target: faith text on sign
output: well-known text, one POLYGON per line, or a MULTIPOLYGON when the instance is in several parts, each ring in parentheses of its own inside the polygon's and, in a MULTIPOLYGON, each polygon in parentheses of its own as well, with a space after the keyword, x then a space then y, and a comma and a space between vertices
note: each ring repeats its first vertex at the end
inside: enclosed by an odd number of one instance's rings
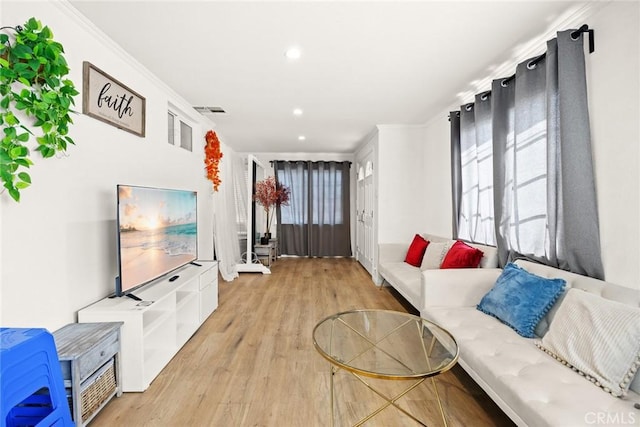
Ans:
POLYGON ((83 113, 121 129, 145 137, 145 98, 102 71, 90 63, 85 61, 83 65, 83 113))

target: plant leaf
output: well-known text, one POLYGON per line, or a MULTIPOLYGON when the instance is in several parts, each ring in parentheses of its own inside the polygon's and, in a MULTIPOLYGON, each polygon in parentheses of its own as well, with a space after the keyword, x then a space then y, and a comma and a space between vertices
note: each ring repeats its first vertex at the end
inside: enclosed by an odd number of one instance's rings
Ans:
POLYGON ((33 164, 33 162, 27 158, 19 158, 14 160, 15 163, 21 166, 28 168, 33 164))
POLYGON ((26 156, 28 154, 28 150, 26 147, 22 146, 17 146, 13 148, 12 148, 9 153, 10 155, 13 159, 26 156))
POLYGON ((21 201, 20 200, 20 195, 19 190, 18 190, 14 188, 7 188, 9 195, 17 202, 21 201))
POLYGON ((25 26, 27 29, 36 30, 39 28, 40 28, 41 24, 33 17, 32 17, 26 22, 25 26))
POLYGON ((25 172, 22 172, 18 174, 18 178, 23 181, 29 183, 31 183, 31 179, 29 174, 25 172))
POLYGON ((5 123, 11 126, 17 125, 19 122, 15 116, 11 113, 7 113, 5 116, 5 123))
POLYGON ((0 99, 0 107, 4 109, 8 109, 11 101, 11 97, 10 95, 6 95, 1 101, 0 99))
MULTIPOLYGON (((32 58, 32 54, 33 52, 31 48, 23 44, 18 44, 11 50, 11 54, 17 58, 22 59, 30 59, 32 58)), ((13 68, 17 68, 20 65, 24 65, 26 66, 27 64, 15 64, 17 65, 13 68)))

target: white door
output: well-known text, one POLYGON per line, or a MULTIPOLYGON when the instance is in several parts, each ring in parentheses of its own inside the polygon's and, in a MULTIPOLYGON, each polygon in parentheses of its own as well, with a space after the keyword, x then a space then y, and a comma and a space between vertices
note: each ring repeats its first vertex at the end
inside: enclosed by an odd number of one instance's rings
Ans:
POLYGON ((370 158, 365 162, 364 193, 364 207, 362 212, 363 234, 363 256, 362 264, 373 276, 374 272, 374 216, 375 196, 374 177, 373 164, 370 158))
POLYGON ((365 247, 365 237, 363 217, 365 206, 365 193, 364 170, 364 164, 357 164, 357 182, 356 205, 356 258, 363 266, 366 258, 364 253, 365 247))
POLYGON ((372 158, 374 154, 370 153, 359 162, 357 176, 356 217, 356 233, 357 239, 356 258, 368 272, 374 275, 374 222, 373 220, 375 201, 374 175, 372 158))

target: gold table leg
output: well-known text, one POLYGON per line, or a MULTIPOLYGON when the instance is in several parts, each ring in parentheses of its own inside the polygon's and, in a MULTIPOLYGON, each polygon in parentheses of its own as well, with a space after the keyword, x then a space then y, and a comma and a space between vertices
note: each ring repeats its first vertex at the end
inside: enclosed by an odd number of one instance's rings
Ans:
POLYGON ((330 364, 330 383, 331 415, 331 426, 333 427, 335 422, 334 407, 334 376, 336 371, 332 364, 331 366, 330 364))
MULTIPOLYGON (((363 418, 352 426, 356 427, 360 426, 388 407, 393 406, 420 425, 425 426, 427 425, 398 405, 396 402, 425 381, 427 377, 415 380, 417 381, 406 389, 398 394, 390 398, 372 386, 361 376, 355 373, 349 371, 349 373, 355 377, 369 389, 386 401, 382 406, 363 418)), ((335 397, 334 384, 334 376, 339 369, 330 364, 330 388, 331 410, 331 425, 335 426, 335 416, 334 401, 335 397)), ((430 378, 433 386, 440 413, 443 421, 443 425, 447 427, 448 425, 435 380, 435 376, 430 378)))

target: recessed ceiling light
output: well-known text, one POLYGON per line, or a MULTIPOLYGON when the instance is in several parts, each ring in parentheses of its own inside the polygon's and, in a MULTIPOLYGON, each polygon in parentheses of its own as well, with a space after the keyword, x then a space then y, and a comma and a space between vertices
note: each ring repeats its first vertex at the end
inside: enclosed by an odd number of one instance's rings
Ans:
POLYGON ((301 141, 307 140, 305 139, 307 138, 303 135, 299 135, 301 136, 298 136, 298 140, 301 141))
POLYGON ((293 115, 297 116, 301 116, 303 114, 303 110, 300 108, 295 108, 293 111, 293 115))
POLYGON ((293 47, 286 50, 285 54, 286 58, 293 60, 298 59, 301 57, 301 51, 298 47, 293 47))

